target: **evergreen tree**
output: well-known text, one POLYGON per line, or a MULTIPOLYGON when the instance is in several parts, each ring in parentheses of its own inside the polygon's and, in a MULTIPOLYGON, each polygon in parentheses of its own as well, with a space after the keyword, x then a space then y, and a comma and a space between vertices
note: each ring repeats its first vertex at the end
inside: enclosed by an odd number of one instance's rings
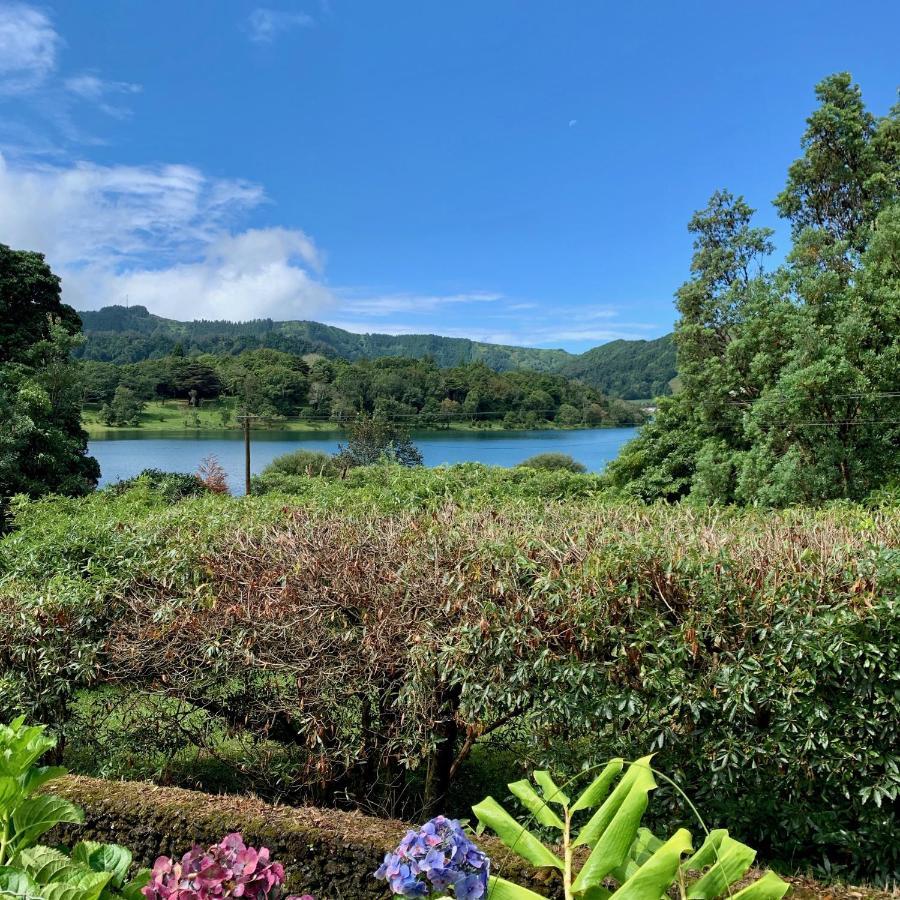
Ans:
POLYGON ((820 105, 807 121, 802 157, 790 166, 786 187, 774 203, 792 225, 793 248, 784 265, 771 275, 762 272, 762 261, 771 249, 769 231, 751 227, 751 209, 726 192, 718 192, 688 226, 695 236, 692 278, 678 291, 677 362, 681 391, 661 404, 656 417, 610 468, 610 479, 627 493, 646 499, 691 497, 708 501, 761 503, 775 505, 863 497, 900 473, 900 401, 889 395, 900 387, 900 103, 880 120, 865 110, 859 89, 845 73, 826 78, 815 88, 820 105))

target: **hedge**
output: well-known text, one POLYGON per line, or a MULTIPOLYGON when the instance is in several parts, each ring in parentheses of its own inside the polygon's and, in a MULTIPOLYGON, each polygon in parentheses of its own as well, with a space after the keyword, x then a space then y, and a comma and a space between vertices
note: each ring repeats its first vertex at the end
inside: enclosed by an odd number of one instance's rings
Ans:
MULTIPOLYGON (((19 505, 15 532, 0 541, 0 717, 21 713, 58 729, 70 768, 86 774, 260 795, 294 803, 343 804, 413 820, 422 807, 458 813, 535 766, 568 774, 618 755, 631 760, 656 750, 656 766, 680 784, 710 825, 727 827, 771 862, 882 881, 900 873, 897 815, 900 780, 900 519, 896 508, 870 509, 851 504, 776 512, 613 503, 575 494, 555 502, 548 491, 565 488, 559 474, 522 470, 515 481, 485 469, 409 472, 386 468, 339 483, 309 478, 304 496, 202 497, 170 503, 149 489, 19 505), (503 757, 512 765, 488 779, 481 763, 503 757)), ((671 791, 660 789, 651 812, 666 831, 690 818, 671 791)))
MULTIPOLYGON (((371 877, 386 852, 394 848, 410 825, 397 821, 330 809, 273 805, 245 796, 215 795, 139 782, 118 782, 68 775, 47 785, 46 792, 65 797, 84 809, 85 825, 63 827, 53 838, 64 841, 72 837, 118 843, 131 849, 138 864, 150 866, 159 855, 180 856, 195 843, 208 847, 230 832, 240 831, 248 845, 269 847, 273 857, 284 864, 288 892, 310 892, 319 900, 347 900, 351 898, 380 898, 388 896, 385 884, 371 877)), ((491 857, 493 872, 550 896, 545 874, 529 869, 493 838, 481 837, 479 843, 491 857)))

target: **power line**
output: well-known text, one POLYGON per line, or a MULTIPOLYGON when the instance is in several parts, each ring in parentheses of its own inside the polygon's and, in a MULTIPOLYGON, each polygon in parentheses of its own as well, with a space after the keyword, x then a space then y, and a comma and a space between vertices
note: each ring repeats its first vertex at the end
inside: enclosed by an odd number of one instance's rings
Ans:
MULTIPOLYGON (((812 399, 817 400, 852 399, 870 400, 885 399, 891 399, 900 397, 900 391, 885 391, 887 392, 864 393, 850 393, 814 395, 812 399)), ((791 398, 783 396, 777 397, 758 397, 751 400, 724 400, 724 404, 742 406, 751 406, 764 401, 768 403, 784 403, 793 402, 791 398)))

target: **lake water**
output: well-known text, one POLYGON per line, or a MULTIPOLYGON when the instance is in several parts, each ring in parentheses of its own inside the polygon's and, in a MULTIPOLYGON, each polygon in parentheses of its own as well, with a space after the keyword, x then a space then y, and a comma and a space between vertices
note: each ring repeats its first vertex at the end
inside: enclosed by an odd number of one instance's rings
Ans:
MULTIPOLYGON (((595 472, 600 471, 637 432, 637 428, 601 428, 569 431, 554 430, 467 432, 457 431, 417 432, 412 436, 427 466, 473 461, 502 466, 512 466, 537 453, 556 451, 568 454, 595 472)), ((214 454, 228 474, 230 486, 235 493, 243 493, 244 450, 242 434, 238 431, 170 432, 111 433, 90 441, 89 452, 101 463, 101 485, 133 476, 145 468, 156 468, 168 471, 194 472, 204 457, 214 454)), ((344 432, 291 432, 274 430, 252 432, 251 470, 256 475, 277 456, 299 448, 332 452, 346 439, 344 432)))

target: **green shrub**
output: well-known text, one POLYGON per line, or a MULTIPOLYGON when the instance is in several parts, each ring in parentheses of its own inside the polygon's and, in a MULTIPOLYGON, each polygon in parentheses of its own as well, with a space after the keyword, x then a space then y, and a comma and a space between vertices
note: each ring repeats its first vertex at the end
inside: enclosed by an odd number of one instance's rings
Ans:
POLYGON ((309 477, 316 476, 333 476, 339 473, 332 456, 320 451, 312 451, 304 449, 299 449, 278 457, 265 467, 262 473, 262 477, 274 475, 301 476, 309 477))
MULTIPOLYGON (((562 769, 656 749, 660 767, 674 774, 711 820, 727 821, 735 837, 759 847, 765 859, 887 878, 900 868, 896 843, 900 715, 900 523, 896 507, 865 508, 851 504, 773 512, 607 502, 597 476, 469 465, 436 470, 381 466, 350 471, 345 480, 295 477, 297 493, 236 499, 203 495, 171 505, 147 489, 75 500, 53 499, 15 505, 16 530, 0 541, 0 707, 52 721, 68 737, 67 752, 99 770, 116 753, 116 776, 149 759, 166 776, 188 777, 186 760, 212 758, 231 768, 240 787, 272 796, 318 800, 340 794, 347 802, 400 814, 440 795, 466 772, 469 748, 501 746, 523 764, 562 769)), ((652 825, 667 828, 675 799, 660 790, 652 825)))
POLYGON ((168 472, 153 468, 143 469, 138 475, 114 483, 105 488, 105 492, 120 495, 136 487, 144 487, 159 494, 167 502, 176 502, 187 497, 199 496, 209 492, 208 488, 201 479, 194 474, 184 473, 168 472))
POLYGON ((566 453, 548 452, 535 455, 518 464, 519 467, 546 470, 562 470, 574 473, 583 473, 587 471, 585 466, 566 453))

